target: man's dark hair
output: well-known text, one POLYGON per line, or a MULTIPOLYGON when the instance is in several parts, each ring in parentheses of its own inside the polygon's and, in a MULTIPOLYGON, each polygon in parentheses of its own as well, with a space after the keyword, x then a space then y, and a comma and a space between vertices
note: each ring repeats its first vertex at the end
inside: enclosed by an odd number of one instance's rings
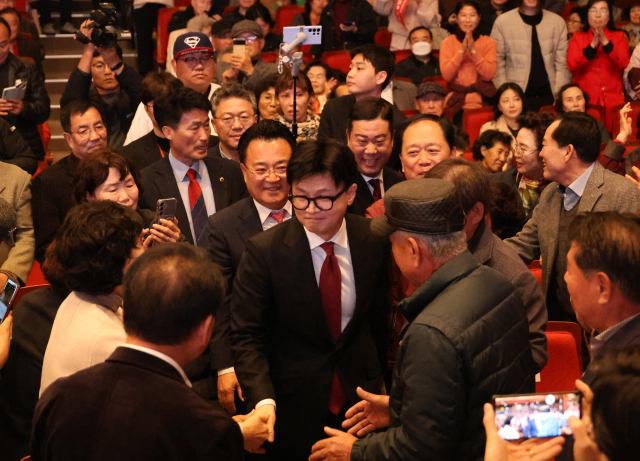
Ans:
POLYGON ((357 165, 353 152, 345 145, 333 139, 328 139, 324 141, 304 141, 298 144, 287 167, 287 180, 290 186, 294 183, 307 179, 313 176, 329 173, 337 187, 343 186, 347 187, 354 183, 354 179, 357 173, 357 165))
POLYGON ((124 180, 130 172, 141 195, 143 191, 141 177, 137 168, 133 162, 119 153, 107 147, 108 148, 101 148, 89 154, 81 160, 76 169, 73 180, 75 198, 78 203, 85 202, 87 194, 92 195, 97 187, 104 183, 108 177, 110 168, 115 168, 120 174, 120 181, 124 180))
MULTIPOLYGON (((116 53, 121 60, 123 59, 123 52, 121 47, 117 44, 112 47, 116 49, 116 53)), ((101 55, 100 51, 97 49, 95 49, 93 53, 93 58, 100 57, 101 55)))
POLYGON ((141 84, 139 94, 141 102, 146 105, 160 96, 174 91, 178 88, 182 86, 182 82, 171 74, 167 72, 159 72, 151 71, 146 75, 141 84))
POLYGON ((559 147, 564 147, 572 144, 575 149, 578 157, 582 162, 588 163, 592 163, 596 161, 600 151, 601 139, 600 130, 596 119, 587 113, 575 112, 566 112, 559 115, 556 120, 560 120, 560 124, 557 126, 552 135, 552 139, 557 142, 559 147))
POLYGON ((494 120, 498 120, 502 114, 501 110, 499 108, 499 104, 501 96, 508 90, 513 90, 520 98, 522 102, 522 110, 521 114, 527 113, 529 109, 527 101, 525 97, 524 92, 520 86, 516 83, 512 82, 505 82, 498 88, 497 92, 493 98, 494 102, 493 106, 494 120))
POLYGON ((583 94, 585 101, 585 112, 588 107, 590 99, 588 93, 583 90, 577 83, 572 83, 574 82, 563 85, 558 92, 554 107, 557 114, 561 114, 565 112, 563 108, 563 93, 567 90, 571 88, 577 88, 581 90, 583 94))
POLYGON ((525 128, 533 132, 538 150, 542 149, 542 144, 545 133, 548 128, 554 120, 553 115, 549 112, 527 112, 521 114, 517 119, 520 129, 525 128))
POLYGON ((47 258, 54 258, 54 264, 61 268, 65 284, 70 291, 77 291, 95 295, 104 295, 112 293, 115 288, 122 284, 123 269, 137 243, 143 227, 141 218, 134 210, 111 201, 84 202, 72 208, 68 213, 56 235, 54 248, 47 253, 47 258))
POLYGON ((238 147, 238 151, 240 163, 244 163, 246 159, 246 154, 249 144, 255 140, 274 141, 278 139, 283 139, 289 144, 292 154, 296 147, 296 142, 290 130, 284 125, 274 120, 265 119, 258 122, 247 129, 242 135, 239 141, 238 147))
POLYGON ((21 24, 21 15, 19 11, 12 7, 6 7, 1 10, 0 11, 0 16, 7 14, 11 14, 15 15, 18 19, 19 24, 21 24))
POLYGON ((0 24, 5 26, 6 27, 9 34, 10 36, 11 32, 11 29, 9 25, 4 18, 0 17, 0 24))
POLYGON ((464 213, 467 214, 477 202, 483 203, 485 216, 489 211, 491 200, 491 190, 488 175, 483 167, 479 163, 469 162, 462 159, 447 159, 438 163, 425 174, 425 178, 433 178, 442 179, 451 182, 455 187, 456 194, 463 208, 464 213))
POLYGON ((130 267, 124 277, 124 290, 123 303, 126 307, 124 314, 124 326, 126 333, 156 345, 178 345, 186 341, 196 328, 211 315, 215 316, 218 307, 222 304, 225 292, 225 283, 220 267, 209 260, 204 250, 193 246, 177 243, 168 243, 152 247, 140 256, 130 267))
POLYGON ((75 99, 62 108, 60 115, 60 121, 64 132, 71 133, 71 116, 82 115, 92 108, 97 110, 102 120, 104 121, 103 115, 100 109, 96 104, 85 99, 75 99))
POLYGON ((509 149, 511 145, 512 138, 509 134, 496 130, 487 130, 482 133, 474 143, 472 149, 474 159, 481 162, 484 158, 482 154, 481 147, 485 147, 486 149, 490 149, 495 146, 496 143, 501 143, 509 149))
POLYGON ((379 118, 387 122, 390 133, 393 133, 394 129, 394 120, 393 109, 390 103, 381 98, 365 98, 355 103, 350 111, 348 119, 348 133, 352 131, 354 121, 371 121, 379 118))
POLYGON ((590 386, 593 393, 593 399, 591 409, 591 417, 595 441, 599 449, 611 461, 631 461, 637 459, 640 448, 640 440, 637 436, 640 432, 640 345, 635 345, 630 347, 611 351, 595 360, 590 366, 594 373, 594 378, 590 386))
POLYGON ((305 75, 309 70, 314 67, 322 67, 325 72, 325 76, 326 80, 328 80, 335 76, 334 75, 335 70, 330 67, 329 65, 322 61, 314 61, 306 67, 305 71, 304 69, 305 75))
POLYGON ((598 272, 604 272, 618 288, 624 297, 634 304, 640 304, 640 283, 638 283, 638 269, 640 265, 640 218, 631 213, 605 212, 592 212, 579 215, 573 220, 569 228, 569 243, 575 242, 580 248, 575 255, 575 260, 578 267, 586 276, 598 272))
POLYGON ((522 223, 524 218, 524 211, 521 199, 518 193, 509 185, 503 182, 497 181, 490 181, 491 195, 491 203, 489 213, 491 221, 491 230, 503 240, 515 236, 522 227, 522 223))
POLYGON ((362 55, 364 60, 370 62, 374 69, 376 74, 384 70, 387 74, 387 77, 380 87, 384 89, 389 83, 393 77, 395 70, 395 55, 388 49, 382 46, 375 44, 365 44, 350 50, 350 55, 352 59, 356 56, 360 54, 362 55))
POLYGON ((450 149, 455 148, 455 133, 453 125, 446 117, 439 117, 433 114, 416 114, 405 121, 398 130, 399 139, 403 140, 405 131, 411 126, 422 121, 431 121, 437 123, 442 130, 445 139, 450 149))
POLYGON ((428 32, 431 39, 433 40, 433 35, 431 31, 427 27, 423 26, 417 26, 410 31, 408 37, 409 42, 410 42, 412 34, 420 30, 424 30, 428 32))
POLYGON ((265 23, 269 24, 270 28, 273 28, 275 24, 271 16, 269 9, 257 1, 252 6, 248 8, 245 14, 245 19, 254 21, 259 18, 263 20, 265 23))
POLYGON ((208 114, 211 110, 211 104, 208 98, 202 94, 197 92, 192 89, 183 86, 177 88, 173 91, 159 97, 154 102, 154 116, 160 129, 166 125, 176 130, 184 114, 194 110, 200 110, 208 114))

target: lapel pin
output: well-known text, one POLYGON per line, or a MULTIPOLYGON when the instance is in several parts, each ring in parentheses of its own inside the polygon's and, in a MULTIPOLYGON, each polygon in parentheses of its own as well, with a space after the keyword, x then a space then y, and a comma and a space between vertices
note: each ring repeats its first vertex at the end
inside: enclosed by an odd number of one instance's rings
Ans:
POLYGON ((224 178, 225 177, 220 177, 219 181, 223 183, 225 181, 224 178))

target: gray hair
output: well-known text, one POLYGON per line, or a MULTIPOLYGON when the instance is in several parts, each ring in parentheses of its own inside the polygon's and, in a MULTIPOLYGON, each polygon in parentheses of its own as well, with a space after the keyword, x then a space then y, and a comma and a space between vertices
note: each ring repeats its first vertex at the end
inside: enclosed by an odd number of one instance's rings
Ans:
POLYGON ((203 32, 205 27, 209 27, 214 24, 215 20, 207 15, 198 15, 189 20, 187 24, 187 32, 203 32))
POLYGON ((214 92, 211 99, 212 109, 212 114, 215 116, 217 108, 222 101, 231 98, 235 98, 247 100, 251 105, 254 111, 254 115, 258 113, 258 109, 255 94, 236 82, 229 82, 224 84, 214 92))
POLYGON ((463 230, 461 231, 440 235, 432 235, 413 233, 402 231, 396 231, 397 236, 402 239, 412 237, 422 244, 434 259, 438 265, 442 265, 447 261, 463 252, 467 247, 466 232, 463 230))

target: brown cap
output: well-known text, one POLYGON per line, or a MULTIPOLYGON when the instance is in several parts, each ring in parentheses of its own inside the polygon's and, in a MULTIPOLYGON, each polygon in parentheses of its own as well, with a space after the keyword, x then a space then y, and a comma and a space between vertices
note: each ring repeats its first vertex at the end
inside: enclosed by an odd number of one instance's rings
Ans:
POLYGON ((381 237, 388 236, 398 230, 414 233, 433 235, 442 235, 464 230, 465 216, 456 194, 454 185, 448 181, 430 178, 405 181, 394 186, 387 191, 384 196, 385 214, 377 217, 370 224, 371 232, 375 235, 381 237))
POLYGON ((245 19, 233 25, 231 32, 232 38, 235 38, 241 34, 247 32, 254 34, 258 38, 264 38, 263 34, 262 29, 258 23, 252 20, 247 20, 245 19))

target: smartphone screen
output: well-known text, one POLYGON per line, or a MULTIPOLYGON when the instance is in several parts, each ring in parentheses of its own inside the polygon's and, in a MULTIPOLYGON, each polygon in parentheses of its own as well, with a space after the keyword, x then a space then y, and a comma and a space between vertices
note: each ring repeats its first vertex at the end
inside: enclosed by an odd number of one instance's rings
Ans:
POLYGON ((510 440, 528 439, 535 437, 553 437, 572 433, 567 421, 572 415, 580 419, 580 394, 574 392, 564 393, 537 394, 506 396, 496 396, 494 405, 496 418, 495 420, 501 439, 510 440))
POLYGON ((246 43, 245 39, 239 38, 241 39, 234 39, 233 42, 233 54, 245 55, 246 43))
POLYGON ((11 308, 11 306, 18 288, 18 286, 15 282, 11 280, 7 280, 7 281, 0 296, 0 324, 6 318, 11 308))

